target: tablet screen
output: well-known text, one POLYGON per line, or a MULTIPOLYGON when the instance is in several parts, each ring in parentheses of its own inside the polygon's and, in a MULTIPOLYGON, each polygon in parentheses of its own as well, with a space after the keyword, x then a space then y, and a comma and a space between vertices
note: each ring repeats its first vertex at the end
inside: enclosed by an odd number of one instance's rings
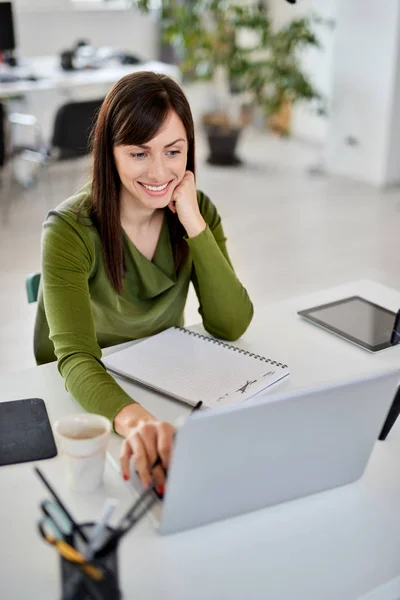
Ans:
POLYGON ((384 308, 357 296, 300 311, 299 315, 371 351, 378 351, 392 346, 391 340, 396 314, 384 308))

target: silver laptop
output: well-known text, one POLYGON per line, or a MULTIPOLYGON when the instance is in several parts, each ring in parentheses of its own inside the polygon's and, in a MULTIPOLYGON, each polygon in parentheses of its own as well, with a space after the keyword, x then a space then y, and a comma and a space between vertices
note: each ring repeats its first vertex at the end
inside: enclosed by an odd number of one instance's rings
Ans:
MULTIPOLYGON (((160 533, 168 534, 184 530, 318 492, 355 481, 362 475, 399 383, 400 371, 392 369, 365 378, 292 393, 285 393, 263 396, 233 407, 200 411, 189 417, 178 431, 164 498, 151 511, 160 533)), ((132 468, 132 490, 135 496, 144 490, 132 468)))

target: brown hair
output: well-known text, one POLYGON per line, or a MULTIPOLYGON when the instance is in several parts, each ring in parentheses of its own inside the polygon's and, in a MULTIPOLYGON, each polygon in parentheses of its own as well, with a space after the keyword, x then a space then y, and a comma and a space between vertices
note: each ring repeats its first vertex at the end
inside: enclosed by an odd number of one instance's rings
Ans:
MULTIPOLYGON (((92 133, 92 143, 94 160, 93 171, 91 218, 100 235, 107 275, 118 294, 122 292, 125 269, 122 232, 119 203, 120 181, 113 157, 113 147, 119 145, 142 145, 154 138, 171 110, 175 111, 182 121, 188 138, 188 152, 186 169, 195 173, 195 145, 193 120, 189 104, 180 86, 169 77, 151 72, 137 72, 126 76, 119 80, 109 92, 102 105, 92 133)), ((176 214, 167 209, 166 214, 174 256, 176 271, 182 265, 187 253, 187 246, 184 240, 185 231, 176 214)))

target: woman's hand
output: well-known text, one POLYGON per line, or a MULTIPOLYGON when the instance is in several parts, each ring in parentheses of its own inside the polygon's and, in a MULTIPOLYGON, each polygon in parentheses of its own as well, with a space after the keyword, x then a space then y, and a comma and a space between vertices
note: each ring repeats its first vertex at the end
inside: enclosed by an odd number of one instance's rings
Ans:
POLYGON ((200 234, 206 228, 206 224, 199 210, 194 174, 190 171, 186 171, 182 181, 175 189, 173 193, 172 199, 168 206, 172 212, 177 213, 179 219, 187 233, 188 237, 194 237, 200 234))
POLYGON ((154 420, 139 421, 138 425, 130 430, 122 445, 120 457, 121 471, 125 480, 129 479, 130 465, 130 460, 132 456, 135 464, 136 470, 144 486, 148 489, 154 482, 158 492, 162 494, 165 483, 165 473, 168 468, 172 454, 175 429, 170 423, 154 420), (159 456, 161 464, 152 470, 151 466, 159 456))
POLYGON ((165 473, 169 465, 172 453, 174 436, 176 432, 175 428, 169 423, 159 421, 139 404, 129 404, 119 411, 114 420, 114 427, 117 432, 125 437, 121 447, 120 458, 121 473, 126 481, 130 476, 130 463, 132 455, 136 469, 143 484, 147 489, 152 483, 156 483, 159 493, 164 492, 161 488, 165 483, 165 473), (159 456, 162 464, 151 471, 151 466, 159 456))

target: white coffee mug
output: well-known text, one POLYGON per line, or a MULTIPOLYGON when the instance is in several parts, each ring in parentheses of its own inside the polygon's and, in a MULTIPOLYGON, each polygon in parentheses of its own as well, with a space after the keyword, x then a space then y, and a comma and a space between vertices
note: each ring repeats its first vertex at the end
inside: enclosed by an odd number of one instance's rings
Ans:
POLYGON ((70 487, 76 491, 83 492, 91 492, 98 488, 102 482, 104 470, 106 452, 111 430, 111 424, 109 420, 102 416, 94 414, 85 413, 60 418, 53 426, 58 447, 65 463, 67 482, 70 487))

